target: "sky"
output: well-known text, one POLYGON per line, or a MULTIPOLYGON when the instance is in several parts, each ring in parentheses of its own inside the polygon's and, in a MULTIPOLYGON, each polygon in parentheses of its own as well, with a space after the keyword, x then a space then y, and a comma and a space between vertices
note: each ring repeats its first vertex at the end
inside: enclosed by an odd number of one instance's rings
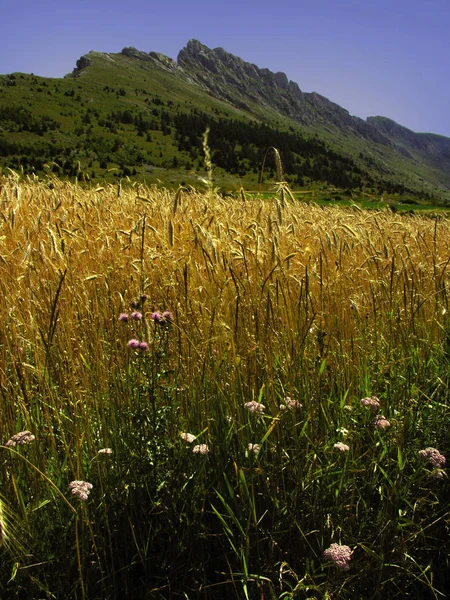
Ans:
POLYGON ((244 60, 276 72, 281 70, 305 92, 316 91, 360 118, 379 115, 387 117, 414 131, 436 133, 450 137, 450 0, 231 0, 225 1, 187 0, 135 0, 131 3, 120 0, 16 0, 0 0, 1 29, 0 46, 0 74, 21 72, 50 77, 61 77, 72 71, 78 58, 92 50, 115 53, 128 45, 140 50, 161 52, 174 59, 192 37, 211 48, 221 47, 244 60))

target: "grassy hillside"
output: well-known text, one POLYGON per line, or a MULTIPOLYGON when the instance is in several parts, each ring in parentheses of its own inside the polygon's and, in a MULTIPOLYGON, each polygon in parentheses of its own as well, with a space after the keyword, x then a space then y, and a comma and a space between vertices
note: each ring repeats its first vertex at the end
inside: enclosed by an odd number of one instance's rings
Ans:
POLYGON ((0 441, 4 467, 0 487, 0 597, 93 600, 132 598, 267 599, 329 598, 366 599, 440 598, 449 592, 449 481, 445 457, 449 457, 449 299, 448 293, 450 226, 448 219, 288 202, 278 198, 223 198, 213 193, 177 192, 136 183, 127 187, 109 185, 88 189, 56 179, 52 182, 0 178, 0 441))
MULTIPOLYGON (((48 172, 78 180, 111 181, 128 176, 135 180, 177 186, 180 182, 197 187, 205 171, 202 143, 206 127, 210 128, 209 144, 213 161, 215 184, 224 191, 257 188, 265 151, 275 145, 281 152, 286 178, 294 189, 308 187, 314 182, 346 189, 363 188, 367 191, 407 194, 442 201, 446 195, 431 183, 432 176, 423 165, 411 165, 387 148, 371 150, 364 141, 333 128, 320 126, 306 128, 270 109, 263 111, 256 104, 249 112, 212 97, 189 79, 189 74, 164 57, 136 58, 133 53, 109 54, 93 52, 79 60, 75 73, 63 79, 49 79, 23 74, 14 74, 0 77, 0 164, 24 173, 48 172)), ((265 177, 266 186, 276 178, 276 166, 269 155, 265 177)))

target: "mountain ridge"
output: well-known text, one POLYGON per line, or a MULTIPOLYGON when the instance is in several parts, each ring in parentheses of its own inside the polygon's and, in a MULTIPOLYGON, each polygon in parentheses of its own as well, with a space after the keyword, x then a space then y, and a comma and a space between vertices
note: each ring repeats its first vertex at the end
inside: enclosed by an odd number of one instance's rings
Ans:
MULTIPOLYGON (((98 164, 118 164, 125 174, 124 165, 142 166, 142 175, 156 168, 168 169, 180 164, 187 166, 202 156, 202 136, 207 125, 211 128, 210 141, 214 163, 235 177, 254 172, 261 163, 261 155, 269 146, 278 144, 292 184, 303 181, 324 181, 340 187, 369 186, 391 186, 447 196, 450 189, 450 138, 436 134, 416 133, 386 117, 375 116, 364 119, 350 115, 349 111, 316 92, 305 92, 283 72, 274 72, 245 61, 221 48, 211 49, 192 38, 179 52, 176 60, 156 51, 144 52, 133 47, 126 47, 119 53, 91 51, 78 59, 73 72, 62 79, 39 78, 33 75, 0 76, 0 148, 0 164, 12 167, 23 164, 20 154, 42 155, 58 163, 84 160, 98 169, 98 164), (339 178, 339 169, 347 172, 339 178), (14 155, 14 160, 1 158, 14 155)), ((34 158, 27 158, 25 164, 31 165, 34 158)))

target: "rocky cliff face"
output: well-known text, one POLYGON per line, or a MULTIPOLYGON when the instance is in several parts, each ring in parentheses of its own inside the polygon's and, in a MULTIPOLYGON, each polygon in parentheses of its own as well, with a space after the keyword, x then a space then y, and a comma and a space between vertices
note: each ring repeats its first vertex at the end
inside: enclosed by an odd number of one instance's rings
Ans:
MULTIPOLYGON (((384 146, 397 152, 403 157, 425 163, 442 171, 450 172, 450 138, 431 134, 421 134, 415 133, 389 119, 382 117, 371 117, 365 120, 350 115, 348 111, 319 94, 302 92, 297 83, 288 80, 287 75, 281 72, 274 73, 267 69, 261 68, 227 52, 222 48, 210 49, 196 40, 190 40, 178 55, 177 64, 198 84, 215 97, 229 102, 238 107, 260 115, 261 109, 268 108, 288 117, 305 126, 321 125, 335 127, 344 132, 384 146)), ((446 177, 446 187, 450 186, 450 177, 446 177)))
POLYGON ((256 107, 269 107, 284 115, 289 117, 306 126, 316 124, 331 124, 382 144, 391 145, 390 140, 378 130, 361 119, 352 116, 344 109, 319 94, 302 92, 297 83, 289 81, 285 73, 280 72, 274 73, 269 70, 246 62, 221 48, 211 50, 196 40, 190 40, 185 48, 180 51, 176 62, 201 85, 207 88, 211 94, 250 111, 255 111, 256 107))

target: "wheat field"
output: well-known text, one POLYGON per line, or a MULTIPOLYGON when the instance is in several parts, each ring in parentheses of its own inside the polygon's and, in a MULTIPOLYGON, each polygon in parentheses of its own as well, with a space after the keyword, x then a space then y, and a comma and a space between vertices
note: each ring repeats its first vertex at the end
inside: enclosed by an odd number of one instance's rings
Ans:
POLYGON ((88 188, 53 179, 42 181, 11 176, 0 178, 0 391, 0 437, 3 466, 0 484, 1 598, 126 598, 443 598, 449 593, 449 487, 445 458, 449 451, 449 306, 450 223, 446 217, 409 215, 300 203, 281 192, 272 199, 228 197, 179 188, 178 192, 128 183, 88 188))

